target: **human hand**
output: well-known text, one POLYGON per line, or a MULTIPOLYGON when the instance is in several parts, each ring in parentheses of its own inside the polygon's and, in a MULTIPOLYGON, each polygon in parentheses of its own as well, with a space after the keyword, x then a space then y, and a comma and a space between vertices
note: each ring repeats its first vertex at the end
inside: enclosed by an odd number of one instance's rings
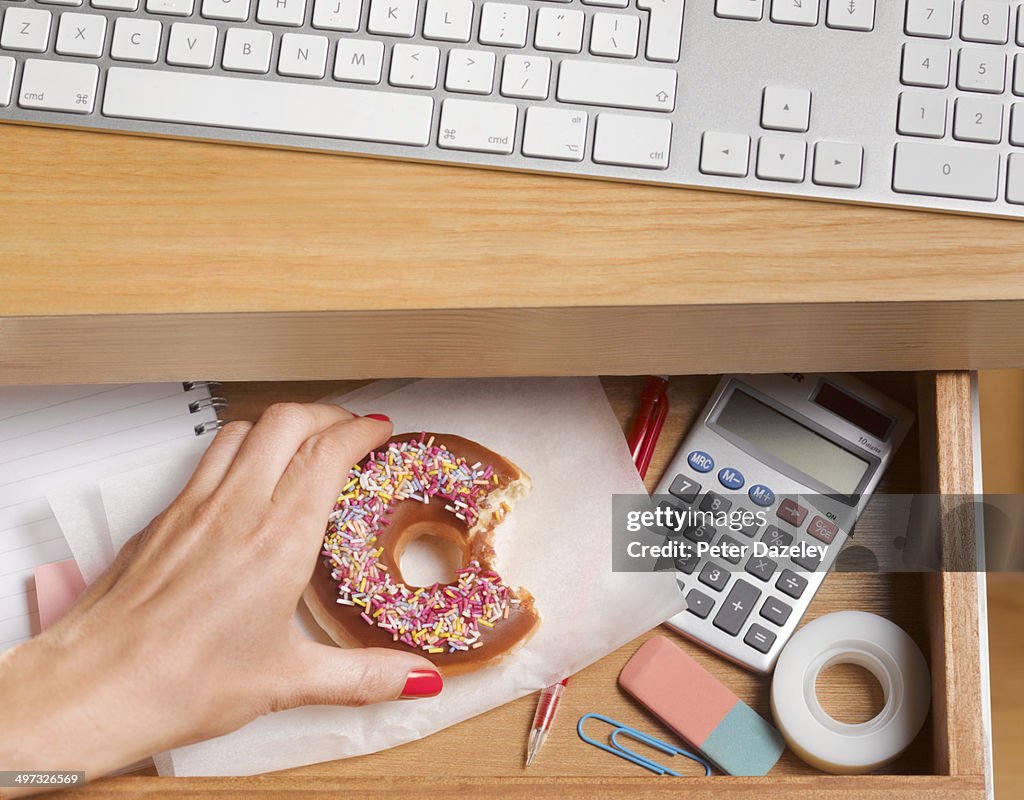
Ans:
POLYGON ((387 417, 356 417, 337 406, 283 404, 271 407, 256 423, 230 422, 217 435, 181 495, 123 548, 117 560, 60 622, 42 634, 0 657, 0 770, 84 770, 90 779, 158 751, 229 732, 264 713, 309 704, 359 705, 380 701, 437 695, 443 683, 432 663, 415 653, 381 649, 341 649, 309 641, 292 625, 293 614, 318 558, 327 519, 349 468, 391 435, 387 417))

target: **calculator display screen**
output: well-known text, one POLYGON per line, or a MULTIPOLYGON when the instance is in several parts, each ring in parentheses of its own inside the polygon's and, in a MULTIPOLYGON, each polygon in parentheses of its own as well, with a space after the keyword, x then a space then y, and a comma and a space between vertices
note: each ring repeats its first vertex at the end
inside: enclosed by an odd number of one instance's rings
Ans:
POLYGON ((816 479, 843 495, 853 495, 870 466, 868 462, 741 390, 735 389, 719 413, 716 421, 719 426, 749 442, 758 448, 794 467, 801 472, 816 479))

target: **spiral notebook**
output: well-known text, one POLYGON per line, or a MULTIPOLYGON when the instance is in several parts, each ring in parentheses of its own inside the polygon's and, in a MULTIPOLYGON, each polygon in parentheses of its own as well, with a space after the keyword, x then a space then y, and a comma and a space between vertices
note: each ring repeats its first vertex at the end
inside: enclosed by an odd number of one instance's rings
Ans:
POLYGON ((35 567, 71 558, 72 554, 46 498, 47 494, 86 480, 94 482, 108 475, 124 473, 165 457, 167 447, 204 447, 209 435, 220 426, 217 413, 225 405, 222 399, 213 396, 209 382, 101 386, 0 387, 0 653, 40 631, 33 575, 35 567))

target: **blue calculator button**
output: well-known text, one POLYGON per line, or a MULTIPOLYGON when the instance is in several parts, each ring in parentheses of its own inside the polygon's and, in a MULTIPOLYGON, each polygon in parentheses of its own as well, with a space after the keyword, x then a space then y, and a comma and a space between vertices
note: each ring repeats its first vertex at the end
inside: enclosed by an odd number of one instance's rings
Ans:
POLYGON ((755 504, 764 507, 771 506, 775 501, 775 494, 769 487, 759 484, 755 484, 750 487, 748 491, 748 495, 755 504))
POLYGON ((731 468, 723 468, 718 473, 719 482, 728 489, 737 490, 743 486, 745 482, 743 475, 736 470, 731 468))
POLYGON ((714 467, 714 460, 709 454, 703 451, 695 450, 688 453, 687 460, 691 467, 698 472, 703 473, 710 472, 714 467))

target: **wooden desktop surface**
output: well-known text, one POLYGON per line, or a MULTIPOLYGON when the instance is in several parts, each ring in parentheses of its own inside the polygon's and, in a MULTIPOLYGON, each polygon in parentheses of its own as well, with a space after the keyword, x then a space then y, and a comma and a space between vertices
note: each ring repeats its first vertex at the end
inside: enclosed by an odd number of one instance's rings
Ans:
POLYGON ((149 380, 208 375, 225 379, 375 377, 409 375, 710 373, 736 371, 969 368, 1024 365, 1024 222, 986 219, 211 144, 0 125, 0 379, 6 383, 149 380))

